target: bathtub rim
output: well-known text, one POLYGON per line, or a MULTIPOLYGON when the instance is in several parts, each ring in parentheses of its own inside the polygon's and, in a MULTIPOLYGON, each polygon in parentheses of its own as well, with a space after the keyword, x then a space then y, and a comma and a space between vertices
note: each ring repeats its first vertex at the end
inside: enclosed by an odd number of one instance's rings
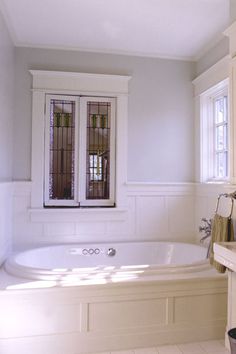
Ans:
MULTIPOLYGON (((41 249, 56 246, 69 246, 71 247, 88 245, 88 243, 78 243, 74 244, 70 243, 65 244, 61 244, 46 246, 31 248, 20 252, 16 252, 6 259, 3 266, 6 272, 11 275, 28 279, 35 280, 54 280, 58 281, 63 280, 70 277, 75 277, 88 271, 89 267, 85 268, 84 267, 84 271, 77 272, 70 269, 60 272, 59 270, 47 269, 26 266, 16 262, 16 258, 18 254, 33 250, 39 248, 41 249)), ((150 276, 170 274, 175 274, 194 273, 212 269, 209 263, 209 259, 203 259, 203 260, 188 264, 172 265, 149 265, 143 272, 140 276, 140 280, 144 277, 150 276)), ((197 244, 177 242, 165 241, 148 241, 140 242, 133 242, 136 243, 153 243, 157 242, 162 243, 180 244, 201 247, 203 246, 197 244)), ((124 274, 128 271, 127 269, 123 270, 118 266, 110 271, 110 277, 118 271, 119 273, 124 274)), ((94 244, 105 245, 112 245, 116 244, 133 243, 131 242, 115 242, 111 243, 103 242, 94 244)), ((133 271, 141 269, 136 265, 137 269, 135 267, 131 267, 133 271)), ((105 271, 100 267, 98 267, 97 271, 105 271)), ((109 282, 109 278, 105 279, 109 282)))

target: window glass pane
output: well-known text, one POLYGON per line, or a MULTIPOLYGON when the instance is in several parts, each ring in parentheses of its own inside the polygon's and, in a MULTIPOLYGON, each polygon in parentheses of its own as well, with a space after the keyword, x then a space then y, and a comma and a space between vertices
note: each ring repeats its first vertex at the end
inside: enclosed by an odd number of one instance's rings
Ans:
POLYGON ((225 147, 226 146, 225 141, 225 126, 224 126, 220 125, 222 126, 217 126, 216 129, 216 150, 223 150, 225 147))
POLYGON ((75 102, 73 101, 50 99, 50 155, 49 178, 49 199, 74 199, 74 155, 75 123, 75 102))
POLYGON ((222 96, 216 99, 215 99, 214 103, 215 107, 215 120, 216 124, 221 123, 227 121, 227 96, 222 96))
POLYGON ((216 158, 216 177, 219 178, 225 178, 227 175, 228 166, 227 165, 227 152, 220 152, 222 153, 217 153, 216 158))
POLYGON ((215 169, 215 177, 220 179, 221 178, 226 178, 228 174, 228 163, 227 159, 228 141, 228 127, 227 118, 228 120, 227 113, 228 115, 227 106, 227 95, 218 96, 214 101, 214 110, 215 114, 214 119, 214 123, 215 145, 214 151, 215 169))
POLYGON ((98 155, 92 154, 91 153, 89 157, 90 159, 90 180, 93 181, 102 181, 102 157, 98 155))
POLYGON ((110 131, 111 109, 111 102, 97 102, 89 101, 87 104, 87 151, 86 184, 86 199, 109 199, 110 191, 110 187, 109 183, 110 179, 110 131))

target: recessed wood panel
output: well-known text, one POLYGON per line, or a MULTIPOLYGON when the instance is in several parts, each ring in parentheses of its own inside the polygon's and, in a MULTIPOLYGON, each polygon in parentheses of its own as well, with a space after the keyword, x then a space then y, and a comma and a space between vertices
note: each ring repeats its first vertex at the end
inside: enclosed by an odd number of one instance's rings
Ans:
POLYGON ((226 319, 227 307, 227 297, 226 293, 218 294, 209 294, 193 296, 187 296, 179 297, 175 298, 174 305, 174 322, 175 324, 187 322, 190 323, 206 323, 206 321, 209 321, 226 319))
POLYGON ((34 303, 26 303, 22 302, 21 304, 17 303, 9 307, 0 307, 1 312, 1 316, 5 320, 0 322, 0 336, 7 337, 34 336, 48 334, 46 335, 61 333, 65 333, 79 331, 80 327, 80 311, 79 306, 69 304, 65 305, 61 304, 57 305, 47 304, 48 303, 37 305, 34 303))
POLYGON ((149 299, 140 301, 128 301, 100 303, 93 303, 89 305, 89 331, 106 331, 111 332, 117 329, 136 328, 141 328, 166 324, 167 308, 167 299, 161 298, 163 299, 149 299))

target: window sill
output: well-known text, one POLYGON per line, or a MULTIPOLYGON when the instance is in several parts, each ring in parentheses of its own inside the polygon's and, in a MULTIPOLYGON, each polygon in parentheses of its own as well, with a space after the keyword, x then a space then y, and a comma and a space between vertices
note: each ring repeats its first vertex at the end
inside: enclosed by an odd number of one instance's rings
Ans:
POLYGON ((48 208, 42 208, 36 209, 29 209, 30 219, 33 222, 80 222, 117 221, 125 221, 127 217, 127 209, 121 208, 93 208, 75 209, 67 208, 69 209, 55 208, 52 209, 48 208))
POLYGON ((208 180, 202 183, 208 184, 223 185, 228 185, 232 184, 228 181, 230 180, 208 180))

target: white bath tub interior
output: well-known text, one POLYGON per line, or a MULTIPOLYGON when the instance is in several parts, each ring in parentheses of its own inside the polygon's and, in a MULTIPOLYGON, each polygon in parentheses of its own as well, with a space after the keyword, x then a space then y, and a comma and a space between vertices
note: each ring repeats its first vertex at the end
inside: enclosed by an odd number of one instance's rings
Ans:
POLYGON ((207 266, 206 253, 206 249, 197 245, 182 243, 160 242, 140 242, 138 243, 86 244, 75 244, 59 245, 37 248, 25 251, 14 255, 7 260, 5 267, 8 273, 15 275, 32 279, 43 279, 57 280, 65 278, 67 276, 77 276, 83 279, 95 277, 99 279, 112 277, 113 280, 125 275, 127 279, 138 274, 141 275, 148 275, 156 273, 197 271, 207 266))

